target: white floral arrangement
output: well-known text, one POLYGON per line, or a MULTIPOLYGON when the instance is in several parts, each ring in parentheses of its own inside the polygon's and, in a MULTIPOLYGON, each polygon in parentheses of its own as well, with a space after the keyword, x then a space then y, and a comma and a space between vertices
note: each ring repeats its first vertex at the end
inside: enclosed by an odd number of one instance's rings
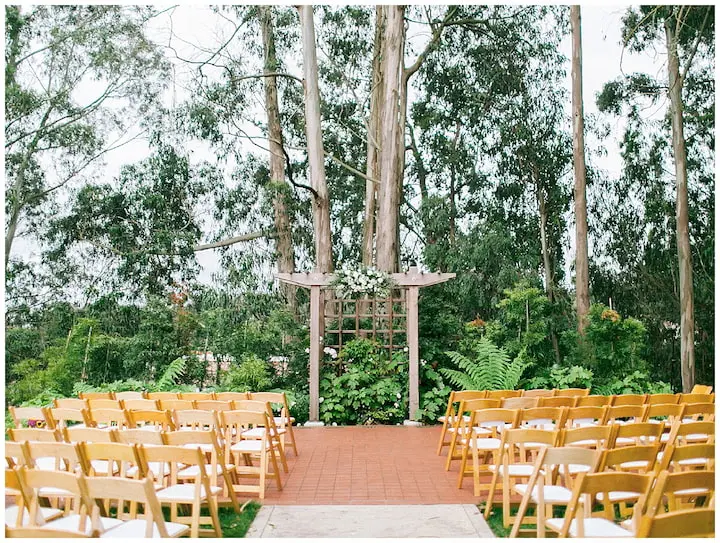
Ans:
POLYGON ((394 282, 389 274, 372 267, 361 266, 360 268, 355 268, 345 265, 340 270, 336 271, 335 276, 330 285, 335 291, 338 297, 344 299, 356 299, 364 295, 368 295, 375 298, 386 298, 394 285, 394 282))

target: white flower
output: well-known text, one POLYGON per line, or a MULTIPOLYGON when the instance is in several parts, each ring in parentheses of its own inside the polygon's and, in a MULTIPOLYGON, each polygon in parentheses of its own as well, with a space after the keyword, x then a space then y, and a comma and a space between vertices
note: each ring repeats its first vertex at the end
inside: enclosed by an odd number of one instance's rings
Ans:
POLYGON ((310 352, 310 348, 306 348, 305 351, 305 353, 309 354, 310 352))
POLYGON ((394 406, 395 408, 399 408, 399 404, 396 402, 395 401, 394 406))
POLYGON ((399 400, 401 397, 401 393, 398 392, 396 395, 399 400))
POLYGON ((320 397, 319 399, 319 403, 322 403, 324 401, 324 397, 320 397))
POLYGON ((409 350, 407 346, 403 348, 404 353, 405 352, 408 352, 409 350))

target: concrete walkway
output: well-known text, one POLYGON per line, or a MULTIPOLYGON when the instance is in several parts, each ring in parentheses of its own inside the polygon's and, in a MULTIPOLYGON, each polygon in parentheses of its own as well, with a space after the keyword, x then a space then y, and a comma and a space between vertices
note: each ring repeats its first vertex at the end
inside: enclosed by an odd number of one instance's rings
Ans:
POLYGON ((490 538, 494 536, 477 507, 469 504, 442 504, 438 505, 294 505, 287 506, 266 505, 261 508, 245 537, 279 538, 286 537, 302 538, 307 537, 386 537, 405 538, 428 537, 459 538, 471 537, 490 538))

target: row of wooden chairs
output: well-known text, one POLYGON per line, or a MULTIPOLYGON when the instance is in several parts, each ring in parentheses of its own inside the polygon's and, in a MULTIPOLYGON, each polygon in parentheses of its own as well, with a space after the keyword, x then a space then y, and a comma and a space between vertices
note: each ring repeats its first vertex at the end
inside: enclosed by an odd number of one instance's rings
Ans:
MULTIPOLYGON (((511 463, 509 449, 495 466, 503 479, 503 521, 506 527, 512 522, 511 537, 518 537, 522 525, 535 524, 536 537, 545 537, 546 529, 563 537, 646 537, 656 534, 664 519, 666 502, 671 516, 680 522, 684 514, 698 509, 686 510, 702 503, 701 509, 714 510, 714 445, 690 445, 668 449, 672 451, 694 450, 672 455, 677 457, 707 455, 707 461, 700 471, 687 471, 675 466, 674 471, 664 469, 657 471, 634 467, 643 463, 632 458, 647 458, 646 450, 640 446, 616 450, 595 450, 576 447, 557 447, 552 444, 552 437, 543 436, 544 431, 535 431, 533 435, 521 435, 523 430, 508 430, 504 440, 508 445, 521 443, 525 440, 542 440, 548 445, 536 449, 535 460, 523 463, 511 463), (510 516, 510 493, 522 496, 518 511, 514 518, 510 516), (620 509, 621 516, 632 515, 618 525, 615 521, 614 505, 633 504, 626 510, 620 509), (566 506, 564 518, 554 518, 553 506, 566 506), (581 467, 574 479, 568 476, 570 466, 581 467), (530 504, 536 509, 534 516, 527 515, 530 504), (528 482, 514 482, 524 479, 528 482), (595 511, 598 505, 602 511, 595 511)), ((714 534, 714 525, 704 521, 700 526, 692 527, 687 525, 668 531, 664 536, 705 536, 714 534)), ((492 503, 490 499, 484 511, 487 518, 492 503)))
POLYGON ((494 409, 498 408, 518 410, 519 424, 534 420, 544 420, 546 425, 552 425, 558 428, 587 424, 603 424, 612 423, 617 420, 631 419, 635 422, 641 422, 666 419, 667 426, 675 420, 714 420, 715 403, 679 404, 675 403, 607 406, 584 406, 580 407, 564 406, 539 406, 536 402, 537 398, 510 398, 502 400, 471 397, 467 399, 460 399, 458 408, 451 406, 450 414, 445 417, 438 442, 437 455, 442 454, 442 449, 447 445, 452 446, 457 436, 470 420, 469 412, 484 409, 494 409), (527 399, 532 403, 519 403, 527 399))
POLYGON ((276 398, 285 393, 262 392, 264 393, 252 392, 235 392, 231 391, 223 392, 158 392, 136 391, 124 391, 122 392, 81 392, 78 397, 85 400, 108 399, 120 400, 135 399, 154 399, 159 400, 163 399, 210 400, 223 399, 230 400, 251 399, 249 395, 258 394, 272 395, 276 398))
MULTIPOLYGON (((234 488, 240 492, 257 492, 262 499, 264 495, 266 475, 276 480, 278 490, 282 488, 278 467, 278 460, 284 471, 288 473, 288 465, 282 440, 284 435, 283 430, 275 427, 273 419, 261 405, 253 411, 242 410, 217 412, 213 411, 181 411, 173 413, 173 420, 177 421, 177 426, 169 426, 172 430, 155 427, 153 431, 147 431, 147 427, 123 428, 119 427, 93 428, 82 426, 71 426, 53 430, 29 428, 12 429, 8 432, 11 442, 76 443, 80 442, 101 443, 128 443, 162 445, 164 437, 170 435, 176 440, 185 440, 187 444, 199 443, 198 439, 205 439, 203 449, 218 458, 224 458, 228 465, 233 464, 232 457, 243 451, 245 455, 260 454, 263 468, 260 485, 250 488, 234 488), (218 437, 216 448, 209 432, 218 437)), ((40 468, 53 469, 52 459, 48 462, 40 458, 40 468)), ((217 474, 212 472, 212 483, 218 482, 217 474)), ((245 466, 251 466, 249 455, 245 460, 245 466)))

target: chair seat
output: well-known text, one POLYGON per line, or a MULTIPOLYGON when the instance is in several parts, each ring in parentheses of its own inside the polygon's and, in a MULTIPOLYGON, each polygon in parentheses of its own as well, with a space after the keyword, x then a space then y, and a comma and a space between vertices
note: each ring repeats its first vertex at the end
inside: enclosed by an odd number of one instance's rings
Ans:
POLYGON ((598 440, 588 439, 584 440, 575 441, 566 445, 567 446, 587 447, 589 446, 596 447, 598 444, 598 440))
MULTIPOLYGON (((611 491, 608 493, 608 497, 611 502, 626 501, 634 500, 638 499, 642 495, 639 493, 627 491, 611 491)), ((604 493, 598 493, 595 497, 599 500, 604 500, 604 493)))
MULTIPOLYGON (((175 484, 158 491, 157 492, 157 497, 161 503, 192 503, 194 500, 196 484, 175 484)), ((211 495, 216 495, 220 493, 222 489, 219 487, 210 486, 211 495)), ((200 486, 200 499, 203 500, 207 498, 207 495, 204 486, 200 486)))
MULTIPOLYGON (((586 473, 590 471, 590 466, 582 464, 568 464, 568 473, 571 474, 586 473)), ((560 473, 565 473, 565 464, 560 464, 558 469, 560 473)))
MULTIPOLYGON (((501 440, 497 438, 479 438, 477 439, 470 439, 471 445, 476 446, 478 450, 497 450, 500 446, 501 440)), ((464 438, 460 440, 462 444, 467 444, 468 439, 464 438)))
MULTIPOLYGON (((454 424, 458 419, 457 415, 453 416, 447 417, 443 415, 438 418, 439 423, 440 422, 444 422, 447 420, 448 423, 450 423, 454 424)), ((465 422, 469 422, 470 418, 469 416, 463 414, 462 418, 465 422)))
MULTIPOLYGON (((508 473, 510 476, 523 477, 528 477, 533 474, 534 469, 534 465, 530 464, 508 464, 508 473)), ((504 465, 500 465, 498 472, 500 475, 504 474, 504 465)), ((491 471, 495 471, 496 465, 491 465, 487 468, 491 471)))
MULTIPOLYGON (((74 513, 73 513, 69 515, 49 522, 43 527, 50 529, 56 530, 79 531, 79 523, 82 516, 74 513)), ((123 524, 123 521, 117 519, 105 517, 100 517, 100 523, 102 526, 103 530, 111 529, 123 524)), ((92 531, 92 525, 90 517, 86 517, 85 530, 83 531, 89 535, 92 531)))
POLYGON ((520 424, 522 428, 529 428, 538 429, 551 430, 555 429, 555 425, 551 419, 534 419, 530 420, 524 421, 520 424))
MULTIPOLYGON (((142 519, 134 519, 122 523, 122 524, 106 531, 99 536, 102 538, 145 538, 146 528, 147 521, 142 519)), ((190 529, 188 525, 177 523, 165 522, 165 526, 169 537, 179 537, 188 533, 190 529)), ((157 528, 157 525, 153 524, 153 529, 152 538, 161 538, 160 534, 157 528)))
POLYGON ((109 475, 108 468, 110 463, 106 460, 91 460, 90 463, 93 470, 96 476, 104 476, 109 475))
MULTIPOLYGON (((590 518, 583 518, 584 537, 633 537, 634 534, 611 521, 603 518, 592 517, 590 518)), ((546 521, 546 525, 556 531, 560 532, 564 523, 564 519, 560 518, 553 518, 546 521)), ((569 535, 572 537, 578 537, 577 524, 577 519, 573 519, 570 524, 569 535)))
MULTIPOLYGON (((199 466, 193 465, 178 471, 178 477, 183 479, 188 478, 196 478, 199 474, 199 466)), ((209 475, 212 472, 213 466, 212 464, 205 464, 205 473, 209 475)), ((222 474, 225 467, 221 464, 216 464, 216 469, 218 474, 222 474)), ((230 470, 234 469, 234 465, 229 465, 226 469, 230 470)))
POLYGON ((574 419, 573 422, 573 426, 576 427, 583 427, 598 426, 599 424, 597 420, 595 419, 574 419))
MULTIPOLYGON (((9 527, 15 527, 19 508, 17 505, 10 505, 5 510, 5 524, 9 527)), ((62 516, 63 512, 62 510, 48 507, 40 507, 39 510, 42 517, 46 522, 62 516)), ((22 526, 28 525, 29 520, 29 514, 27 509, 24 509, 21 521, 22 526)))
POLYGON ((232 452, 241 453, 252 453, 261 452, 263 444, 262 440, 243 440, 231 446, 230 449, 232 452))
POLYGON ((183 445, 184 448, 195 449, 200 448, 201 451, 205 453, 209 453, 213 452, 213 445, 209 443, 195 443, 191 444, 187 444, 183 445))
MULTIPOLYGON (((287 425, 287 419, 284 417, 273 417, 275 424, 284 426, 287 425)), ((295 418, 291 416, 289 420, 291 425, 295 423, 295 418)))
POLYGON ((619 467, 623 469, 639 469, 646 468, 649 462, 645 460, 637 460, 635 461, 630 461, 624 462, 619 464, 619 467))
POLYGON ((676 462, 678 465, 687 466, 703 466, 708 463, 709 459, 705 458, 690 458, 688 459, 680 460, 676 462))
POLYGON ((679 490, 673 493, 675 497, 676 496, 682 497, 689 496, 697 496, 706 494, 711 491, 707 488, 693 488, 691 489, 687 489, 679 490))
POLYGON ((75 494, 64 489, 52 487, 42 487, 38 489, 38 495, 42 497, 71 497, 75 494))
MULTIPOLYGON (((266 428, 258 427, 241 433, 242 438, 256 439, 260 439, 266 436, 266 428)), ((284 428, 279 428, 276 433, 274 430, 270 435, 281 435, 287 432, 284 428)))
POLYGON ((615 443, 617 445, 633 445, 636 443, 636 439, 634 438, 617 437, 615 443))
MULTIPOLYGON (((566 487, 555 485, 546 485, 543 487, 543 496, 546 504, 568 504, 572 496, 572 492, 566 487)), ((528 484, 518 484, 513 486, 513 490, 523 495, 527 492, 528 484)), ((538 490, 539 486, 535 486, 531 493, 531 498, 536 504, 539 497, 538 490)))

